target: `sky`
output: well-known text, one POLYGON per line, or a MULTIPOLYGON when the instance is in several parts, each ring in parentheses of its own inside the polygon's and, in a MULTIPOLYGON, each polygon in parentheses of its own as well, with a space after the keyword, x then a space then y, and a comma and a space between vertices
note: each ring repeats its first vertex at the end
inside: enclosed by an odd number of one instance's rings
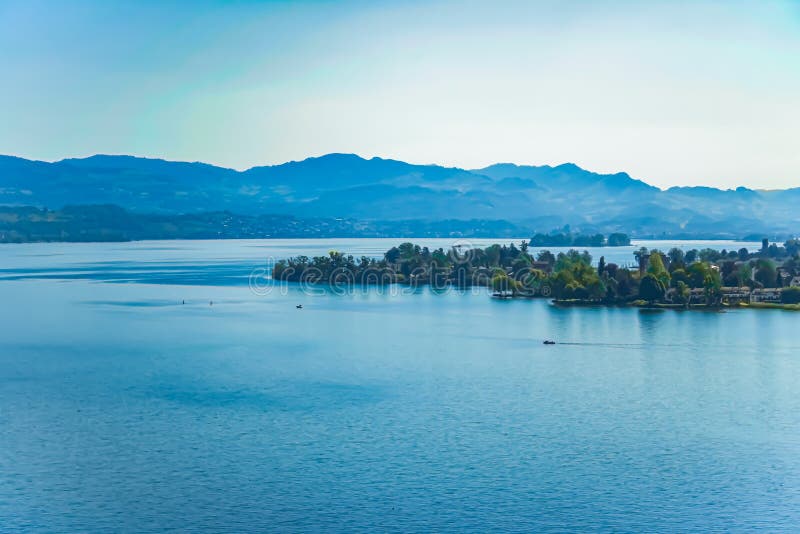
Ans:
POLYGON ((48 161, 106 153, 205 162, 240 169, 338 152, 472 168, 499 162, 540 165, 572 162, 596 172, 626 172, 656 186, 705 185, 720 187, 786 188, 800 186, 800 0, 654 1, 401 2, 265 1, 75 1, 0 0, 0 153, 48 161))

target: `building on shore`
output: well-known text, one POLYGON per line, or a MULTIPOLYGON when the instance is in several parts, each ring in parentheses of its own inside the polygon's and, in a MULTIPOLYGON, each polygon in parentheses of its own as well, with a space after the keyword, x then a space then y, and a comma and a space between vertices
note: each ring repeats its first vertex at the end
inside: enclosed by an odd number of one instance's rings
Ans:
POLYGON ((781 303, 781 289, 777 288, 764 288, 762 289, 753 289, 750 295, 750 303, 781 303))
POLYGON ((751 301, 751 291, 749 287, 722 287, 721 289, 722 299, 723 303, 729 304, 734 305, 732 304, 746 303, 751 301))

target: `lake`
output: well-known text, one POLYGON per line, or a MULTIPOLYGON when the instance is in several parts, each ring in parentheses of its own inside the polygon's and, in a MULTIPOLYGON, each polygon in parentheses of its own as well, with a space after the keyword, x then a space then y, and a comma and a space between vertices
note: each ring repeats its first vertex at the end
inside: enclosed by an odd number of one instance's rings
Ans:
MULTIPOLYGON (((367 289, 343 294, 284 285, 253 292, 249 276, 272 260, 296 254, 323 254, 332 249, 375 257, 403 240, 354 239, 346 240, 208 241, 5 245, 0 248, 0 529, 51 532, 100 531, 489 531, 794 531, 800 522, 800 314, 776 310, 730 310, 726 312, 650 312, 628 308, 557 308, 542 300, 494 300, 483 290, 451 291, 367 289)), ((683 248, 757 248, 760 243, 678 242, 683 248)), ((599 250, 609 262, 632 262, 632 247, 599 250)), ((451 240, 415 240, 431 246, 450 246, 451 240)), ((636 242, 667 250, 676 243, 636 242)))

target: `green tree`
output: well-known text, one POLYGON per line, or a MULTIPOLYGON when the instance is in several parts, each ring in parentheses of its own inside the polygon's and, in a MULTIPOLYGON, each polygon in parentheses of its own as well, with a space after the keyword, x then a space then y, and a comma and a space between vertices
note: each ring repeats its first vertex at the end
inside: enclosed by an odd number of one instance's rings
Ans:
POLYGON ((755 280, 766 288, 772 288, 776 287, 777 279, 777 272, 774 264, 771 260, 765 259, 759 259, 756 265, 755 280))
POLYGON ((720 303, 722 295, 721 290, 721 281, 719 273, 716 271, 712 270, 705 276, 703 287, 707 305, 717 305, 720 303))
POLYGON ((664 287, 668 287, 670 282, 670 277, 669 273, 665 267, 662 255, 658 250, 651 250, 648 262, 647 272, 658 279, 664 287))
POLYGON ((556 273, 550 279, 553 284, 554 293, 557 298, 571 298, 572 292, 567 288, 573 288, 577 283, 571 271, 567 270, 561 270, 556 273))
POLYGON ((645 269, 645 261, 650 253, 646 247, 641 247, 641 248, 633 252, 633 254, 638 264, 640 273, 644 273, 645 269))
POLYGON ((639 297, 651 303, 660 300, 664 297, 665 289, 663 285, 655 275, 648 273, 641 280, 639 288, 639 297))
POLYGON ((683 282, 688 286, 690 283, 690 278, 686 271, 682 268, 679 268, 671 272, 671 285, 676 288, 678 282, 683 282))
POLYGON ((499 292, 507 292, 516 293, 519 287, 518 282, 510 277, 502 269, 496 269, 491 281, 492 290, 499 292))
POLYGON ((681 249, 677 248, 671 248, 667 255, 669 259, 669 270, 673 271, 676 269, 685 267, 685 254, 681 249))
POLYGON ((631 271, 627 269, 617 269, 614 277, 617 297, 623 299, 627 299, 637 294, 638 290, 638 282, 634 277, 631 271))
POLYGON ((546 263, 552 268, 556 262, 556 258, 551 252, 547 250, 543 250, 538 253, 536 257, 537 261, 540 262, 546 263))
POLYGON ((571 249, 565 253, 559 253, 556 258, 556 262, 554 267, 554 271, 584 269, 591 266, 591 255, 586 251, 582 252, 582 253, 575 249, 571 249))
POLYGON ((691 290, 688 285, 684 281, 680 280, 676 282, 675 290, 675 294, 674 299, 676 303, 682 304, 688 307, 691 297, 691 290))
POLYGON ((796 304, 800 303, 800 287, 793 286, 783 289, 781 292, 781 302, 789 304, 796 304))
POLYGON ((387 251, 384 255, 386 261, 390 263, 395 263, 399 260, 400 256, 400 251, 397 247, 393 247, 387 251))
POLYGON ((594 300, 598 300, 603 299, 606 295, 606 285, 598 276, 594 275, 585 279, 585 284, 584 286, 587 292, 587 298, 594 300))
POLYGON ((718 261, 722 257, 722 253, 717 250, 709 248, 705 248, 700 251, 698 255, 699 259, 704 262, 709 262, 709 263, 718 261))
POLYGON ((401 244, 398 248, 400 257, 406 260, 410 259, 419 254, 419 247, 410 242, 406 242, 401 244))
POLYGON ((687 269, 687 273, 689 277, 689 285, 693 288, 703 288, 706 277, 712 269, 709 263, 700 261, 691 264, 687 269))
POLYGON ((736 272, 738 286, 741 287, 748 286, 752 284, 752 267, 747 263, 741 263, 736 272))

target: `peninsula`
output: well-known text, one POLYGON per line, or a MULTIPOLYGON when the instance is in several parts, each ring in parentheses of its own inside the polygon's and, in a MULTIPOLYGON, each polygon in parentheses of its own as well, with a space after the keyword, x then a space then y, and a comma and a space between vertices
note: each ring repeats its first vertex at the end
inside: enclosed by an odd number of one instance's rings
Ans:
POLYGON ((683 250, 674 248, 666 252, 654 249, 641 248, 633 252, 631 266, 606 263, 603 256, 594 264, 591 253, 574 249, 556 254, 546 250, 533 254, 527 241, 508 246, 495 244, 485 248, 430 249, 409 242, 387 250, 382 259, 358 258, 335 251, 320 257, 301 256, 278 262, 273 268, 272 275, 274 280, 338 286, 405 284, 438 288, 483 286, 491 289, 496 298, 550 298, 558 305, 626 305, 682 309, 738 306, 800 308, 800 239, 791 239, 779 246, 764 239, 760 250, 683 250))

